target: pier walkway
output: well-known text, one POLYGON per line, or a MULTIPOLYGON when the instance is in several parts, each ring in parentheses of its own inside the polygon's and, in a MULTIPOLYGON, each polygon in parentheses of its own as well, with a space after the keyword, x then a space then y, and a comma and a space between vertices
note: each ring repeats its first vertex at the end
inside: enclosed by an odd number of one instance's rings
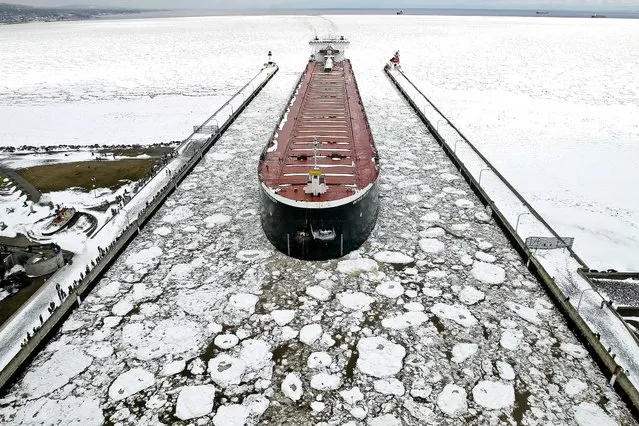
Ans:
POLYGON ((611 303, 599 294, 586 276, 588 268, 584 261, 570 248, 542 249, 532 250, 524 243, 528 237, 547 237, 560 239, 559 235, 479 151, 419 89, 401 69, 386 67, 385 72, 403 95, 456 166, 511 241, 532 272, 536 274, 567 318, 580 333, 607 372, 611 384, 617 383, 637 409, 639 405, 639 343, 611 303))
POLYGON ((139 231, 141 227, 163 203, 166 198, 188 174, 246 107, 277 72, 279 68, 273 63, 269 63, 252 79, 200 126, 196 127, 177 149, 173 158, 131 198, 127 204, 87 241, 83 252, 74 254, 73 263, 60 269, 10 318, 0 327, 0 388, 2 388, 70 309, 80 303, 82 295, 117 257, 139 231))

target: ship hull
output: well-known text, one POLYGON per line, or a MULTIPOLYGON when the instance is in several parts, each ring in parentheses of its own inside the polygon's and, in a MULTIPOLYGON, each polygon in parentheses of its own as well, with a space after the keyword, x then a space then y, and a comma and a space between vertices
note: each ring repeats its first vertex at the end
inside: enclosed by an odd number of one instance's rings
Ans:
POLYGON ((260 185, 261 208, 260 213, 263 230, 268 239, 278 250, 291 257, 306 260, 325 260, 340 257, 360 247, 366 240, 374 228, 379 210, 379 188, 376 180, 360 197, 341 205, 333 207, 309 208, 295 206, 277 200, 264 185, 260 185))

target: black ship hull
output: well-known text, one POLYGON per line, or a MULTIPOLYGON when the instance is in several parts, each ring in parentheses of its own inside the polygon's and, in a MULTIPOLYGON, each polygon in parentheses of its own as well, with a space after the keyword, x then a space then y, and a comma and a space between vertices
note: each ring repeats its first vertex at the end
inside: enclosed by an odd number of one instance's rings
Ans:
POLYGON ((379 209, 379 188, 376 180, 363 195, 347 203, 333 207, 311 208, 298 207, 285 202, 278 201, 264 186, 260 185, 261 208, 260 213, 262 226, 266 236, 277 249, 291 257, 306 260, 326 260, 340 257, 360 247, 371 233, 375 225, 379 209))

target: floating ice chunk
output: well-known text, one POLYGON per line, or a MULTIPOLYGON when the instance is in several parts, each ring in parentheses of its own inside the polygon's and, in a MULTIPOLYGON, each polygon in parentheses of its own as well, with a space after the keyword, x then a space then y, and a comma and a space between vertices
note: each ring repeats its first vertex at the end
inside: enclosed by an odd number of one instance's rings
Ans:
POLYGON ((186 263, 179 263, 173 265, 166 278, 170 280, 182 281, 188 278, 194 269, 193 265, 186 263))
POLYGON ((402 253, 393 251, 382 251, 375 253, 374 258, 377 262, 383 263, 398 264, 408 264, 414 262, 414 259, 411 257, 402 253))
POLYGON ((487 251, 491 250, 493 248, 493 244, 489 243, 491 242, 483 241, 479 241, 478 243, 478 247, 480 250, 487 251))
POLYGON ((405 196, 405 198, 406 200, 411 203, 416 203, 422 200, 422 197, 418 194, 409 194, 405 196))
POLYGON ((505 329, 502 333, 500 340, 500 345, 506 349, 511 350, 516 350, 520 343, 523 338, 523 331, 516 329, 505 329))
POLYGON ((330 292, 326 289, 320 286, 309 286, 306 290, 306 294, 315 299, 322 301, 327 301, 330 297, 330 292))
POLYGON ((107 342, 97 342, 88 347, 86 351, 87 353, 95 358, 102 359, 110 357, 114 352, 113 346, 107 342))
POLYGON ((109 388, 109 397, 115 401, 122 400, 153 385, 155 381, 153 374, 141 368, 134 368, 118 376, 109 388))
POLYGON ((511 310, 521 317, 523 319, 534 325, 538 325, 542 322, 538 316, 538 312, 534 309, 532 309, 514 302, 506 302, 505 305, 511 310))
POLYGON ((477 212, 474 216, 475 220, 481 223, 487 223, 490 221, 491 217, 487 213, 483 212, 477 212))
POLYGON ((420 230, 419 236, 422 238, 436 238, 445 235, 445 230, 440 227, 432 227, 425 230, 421 231, 420 230))
POLYGON ((311 409, 315 412, 322 412, 326 407, 326 406, 323 402, 317 401, 312 401, 310 404, 311 409))
POLYGON ((214 341, 214 345, 222 349, 229 349, 235 346, 239 343, 239 339, 236 335, 232 334, 220 334, 215 337, 214 341))
POLYGON ((473 208, 474 207, 474 203, 471 201, 467 199, 459 199, 455 201, 455 205, 460 208, 467 209, 473 208))
POLYGON ((319 373, 311 376, 311 388, 318 390, 334 390, 339 389, 342 383, 341 375, 332 375, 324 373, 319 373))
POLYGON ((163 376, 172 376, 181 373, 186 367, 186 360, 177 360, 168 363, 164 365, 160 374, 163 376))
POLYGON ((223 387, 226 387, 239 384, 246 369, 245 363, 240 359, 232 357, 226 354, 221 354, 211 359, 208 364, 208 370, 212 380, 217 384, 223 387))
POLYGON ((161 220, 167 223, 174 224, 185 221, 194 215, 193 211, 187 206, 178 206, 170 210, 161 220))
POLYGON ((386 414, 369 419, 367 425, 370 426, 401 426, 402 424, 400 420, 390 414, 386 414))
POLYGON ((424 238, 419 240, 419 245, 421 250, 427 253, 437 253, 443 251, 445 248, 445 244, 437 239, 431 238, 424 238))
POLYGON ((67 384, 69 380, 83 371, 92 364, 93 358, 87 355, 76 346, 67 345, 63 345, 45 362, 38 368, 28 370, 22 381, 23 388, 29 398, 38 398, 51 392, 67 384))
POLYGON ((226 306, 225 311, 241 311, 245 314, 251 315, 255 310, 255 304, 258 302, 259 298, 258 296, 248 293, 238 293, 233 295, 229 298, 229 302, 226 306))
POLYGON ((447 273, 446 271, 438 270, 432 270, 426 273, 426 277, 432 279, 442 279, 447 277, 447 273))
POLYGON ((195 351, 200 345, 200 340, 202 336, 199 324, 193 321, 182 319, 174 318, 160 321, 151 332, 139 339, 135 339, 131 344, 136 347, 135 356, 141 360, 147 360, 157 358, 169 353, 173 354, 188 353, 195 351))
POLYGON ((598 405, 586 402, 581 402, 575 409, 575 421, 580 426, 615 426, 619 424, 607 415, 598 405))
POLYGON ((560 349, 569 355, 575 358, 585 358, 588 354, 585 348, 582 346, 569 343, 563 343, 560 345, 560 349))
POLYGON ((84 322, 79 320, 72 319, 68 319, 63 323, 62 330, 63 333, 77 330, 83 327, 84 326, 84 322))
POLYGON ((476 403, 486 408, 496 410, 512 406, 515 400, 513 384, 506 384, 499 382, 485 380, 480 382, 472 389, 473 398, 476 403))
POLYGON ((341 305, 348 309, 358 311, 366 311, 370 310, 370 304, 376 300, 362 292, 356 292, 352 293, 348 292, 338 293, 337 297, 341 305))
POLYGON ((16 416, 11 423, 14 424, 37 425, 68 425, 99 426, 104 423, 103 411, 100 407, 100 400, 97 398, 87 398, 70 396, 63 400, 43 398, 34 400, 26 401, 22 407, 16 412, 16 416))
POLYGON ((472 276, 481 282, 488 284, 499 284, 505 281, 505 270, 500 266, 478 261, 479 262, 475 262, 471 271, 472 276))
POLYGON ((315 323, 313 324, 309 324, 302 327, 299 334, 300 338, 300 341, 308 345, 312 345, 313 343, 319 339, 322 334, 322 328, 320 324, 315 323))
POLYGON ((136 253, 131 253, 127 258, 125 262, 131 269, 135 270, 139 270, 145 265, 149 265, 154 264, 157 259, 162 255, 162 248, 155 246, 145 249, 143 249, 136 253))
POLYGON ((464 327, 471 327, 477 324, 477 320, 465 306, 457 305, 449 305, 441 303, 437 303, 431 307, 431 311, 440 318, 451 320, 464 327))
POLYGON ((343 390, 339 392, 340 396, 343 398, 346 403, 350 405, 354 405, 358 402, 363 400, 365 395, 360 391, 359 387, 356 386, 348 390, 343 390))
MULTIPOLYGON (((108 284, 104 286, 101 287, 97 292, 97 293, 100 298, 108 298, 112 297, 116 295, 120 292, 121 284, 121 283, 117 281, 113 281, 108 284)), ((128 264, 128 260, 127 258, 127 262, 128 264)))
POLYGON ((242 250, 237 253, 236 257, 241 260, 245 261, 260 260, 268 258, 270 254, 268 251, 262 250, 242 250))
POLYGON ((291 340, 297 337, 298 333, 298 331, 289 326, 285 326, 281 328, 281 332, 280 337, 282 341, 286 341, 291 340))
POLYGON ((213 408, 215 393, 215 387, 212 385, 199 385, 197 386, 187 386, 183 388, 178 395, 176 407, 176 417, 182 420, 187 420, 210 414, 213 408))
MULTIPOLYGON (((349 412, 354 418, 359 419, 364 419, 367 415, 369 410, 365 407, 357 406, 352 408, 349 412)), ((357 426, 357 423, 353 422, 355 424, 352 426, 357 426)))
POLYGON ((403 363, 403 359, 406 354, 406 350, 403 346, 396 344, 381 337, 367 337, 359 340, 357 347, 359 354, 357 365, 358 370, 365 374, 380 378, 393 375, 397 373, 401 370, 403 363))
POLYGON ((273 319, 279 326, 283 326, 287 324, 293 320, 295 316, 295 310, 276 310, 269 313, 273 319))
POLYGON ((162 226, 153 230, 153 234, 160 236, 166 236, 170 234, 171 234, 171 228, 166 226, 162 226))
POLYGON ((577 394, 581 392, 587 388, 587 384, 582 381, 581 380, 572 378, 568 381, 564 387, 564 392, 568 395, 572 396, 577 394))
POLYGON ((474 343, 459 343, 455 344, 452 350, 452 361, 457 363, 461 363, 470 357, 474 355, 478 350, 478 345, 474 343))
POLYGON ((461 290, 459 291, 458 296, 459 300, 463 303, 467 305, 472 305, 480 301, 484 300, 485 296, 485 293, 471 286, 466 286, 461 290))
POLYGON ((231 404, 229 405, 224 405, 219 407, 213 419, 214 426, 244 426, 246 423, 249 416, 249 410, 242 405, 236 404, 231 404))
POLYGON ((242 347, 240 351, 240 358, 245 364, 248 369, 255 370, 259 370, 269 365, 273 355, 270 346, 266 341, 259 339, 247 339, 242 342, 242 347))
POLYGON ((310 354, 307 360, 307 366, 314 369, 325 368, 329 368, 333 361, 332 358, 328 353, 324 352, 314 352, 310 354))
POLYGON ((130 302, 123 300, 121 300, 114 305, 111 310, 114 315, 119 316, 119 317, 124 316, 130 312, 133 308, 133 306, 130 302))
POLYGON ((428 425, 435 424, 434 419, 435 415, 432 409, 431 409, 424 404, 417 403, 410 398, 404 399, 403 406, 410 414, 412 416, 418 420, 420 425, 423 424, 428 425))
POLYGON ((428 319, 428 315, 422 312, 416 311, 410 311, 396 316, 384 318, 382 321, 382 326, 389 329, 399 330, 414 326, 418 326, 427 321, 428 319))
POLYGON ((425 310, 425 308, 421 303, 415 302, 408 302, 403 305, 403 308, 409 311, 417 312, 421 312, 425 310))
POLYGON ((463 265, 468 266, 472 265, 474 262, 472 257, 467 254, 464 254, 460 256, 460 261, 463 265))
POLYGON ((497 361, 496 364, 499 375, 502 379, 507 380, 514 380, 515 378, 515 373, 511 365, 505 362, 501 361, 497 361))
POLYGON ((301 397, 303 393, 302 383, 297 374, 293 373, 289 373, 284 379, 281 385, 281 389, 285 396, 294 401, 298 401, 301 397))
POLYGON ((372 259, 364 258, 357 259, 351 259, 339 261, 336 270, 344 274, 353 275, 358 275, 364 272, 369 272, 374 271, 378 269, 378 265, 376 261, 372 259))
POLYGON ((442 391, 438 396, 437 401, 437 405, 443 413, 450 417, 458 417, 461 415, 465 414, 468 408, 466 400, 467 396, 465 389, 454 384, 449 383, 444 387, 442 391))
POLYGON ((482 251, 477 251, 475 254, 475 258, 480 261, 488 263, 494 263, 497 259, 496 257, 490 254, 486 253, 482 251))
POLYGON ((231 216, 224 214, 219 213, 215 213, 215 214, 209 216, 204 219, 205 227, 210 229, 216 227, 216 226, 228 223, 231 219, 231 216))
POLYGON ((395 378, 387 378, 383 379, 375 380, 374 385, 374 390, 382 394, 401 396, 405 393, 405 389, 402 382, 395 378))
POLYGON ((396 298, 400 296, 404 293, 404 289, 402 285, 398 282, 392 281, 386 281, 379 284, 375 289, 376 292, 381 295, 390 298, 396 298))
POLYGON ((453 181, 458 179, 460 178, 456 175, 447 172, 440 174, 440 176, 443 180, 449 181, 453 181))
POLYGON ((435 288, 427 286, 424 286, 422 290, 424 294, 425 295, 432 298, 436 298, 441 296, 442 294, 442 290, 435 288))

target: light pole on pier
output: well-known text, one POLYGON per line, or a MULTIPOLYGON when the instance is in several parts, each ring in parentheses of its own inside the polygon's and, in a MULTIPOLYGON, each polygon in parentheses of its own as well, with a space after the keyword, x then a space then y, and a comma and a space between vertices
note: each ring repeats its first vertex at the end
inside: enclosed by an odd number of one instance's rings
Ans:
POLYGON ((479 175, 478 182, 479 186, 481 184, 482 174, 484 171, 488 171, 491 169, 487 168, 484 168, 480 170, 479 175))
POLYGON ((436 128, 437 132, 439 132, 439 126, 440 122, 445 122, 448 120, 442 119, 441 119, 437 121, 436 128))
POLYGON ((577 312, 579 312, 579 310, 583 295, 586 291, 592 290, 594 291, 595 289, 591 287, 589 288, 587 288, 582 291, 581 292, 577 307, 577 312))
POLYGON ((520 220, 520 219, 522 215, 531 214, 528 212, 523 212, 518 215, 516 223, 515 233, 517 233, 518 227, 520 220))

